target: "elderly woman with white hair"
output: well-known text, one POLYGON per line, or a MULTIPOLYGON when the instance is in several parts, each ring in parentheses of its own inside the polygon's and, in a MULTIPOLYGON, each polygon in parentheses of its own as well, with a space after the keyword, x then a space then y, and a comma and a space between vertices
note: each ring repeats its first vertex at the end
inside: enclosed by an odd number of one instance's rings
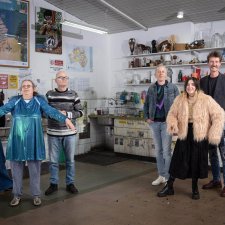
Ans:
POLYGON ((44 113, 48 116, 67 125, 69 129, 75 130, 75 128, 71 121, 64 115, 54 108, 48 105, 47 101, 35 91, 35 84, 30 80, 24 80, 21 85, 21 95, 12 97, 4 106, 0 107, 0 116, 11 112, 12 116, 12 123, 8 140, 6 154, 6 159, 10 161, 13 183, 13 193, 14 197, 10 204, 13 207, 19 205, 21 201, 22 191, 23 168, 26 161, 28 167, 30 179, 30 188, 33 199, 33 204, 37 206, 41 205, 41 201, 40 194, 41 196, 40 183, 40 175, 41 161, 45 159, 45 151, 44 138, 42 124, 42 113, 44 113))

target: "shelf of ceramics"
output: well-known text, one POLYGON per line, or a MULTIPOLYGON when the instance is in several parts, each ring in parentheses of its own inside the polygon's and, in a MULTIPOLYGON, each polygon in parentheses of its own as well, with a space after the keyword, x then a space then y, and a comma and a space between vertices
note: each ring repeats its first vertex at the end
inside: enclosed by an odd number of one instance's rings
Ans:
POLYGON ((125 86, 148 86, 152 83, 142 83, 140 84, 125 84, 125 86))
POLYGON ((216 50, 221 50, 225 49, 225 47, 221 47, 223 48, 208 48, 196 49, 192 49, 177 51, 161 52, 147 54, 143 54, 133 55, 125 56, 125 58, 141 57, 146 57, 158 55, 167 54, 180 54, 184 53, 199 52, 209 51, 216 50))
MULTIPOLYGON (((125 84, 125 86, 148 86, 153 83, 144 83, 142 84, 125 84)), ((173 82, 173 84, 178 85, 184 85, 184 82, 173 82)))
MULTIPOLYGON (((193 64, 181 64, 171 65, 173 64, 169 65, 164 65, 167 67, 172 67, 170 68, 174 67, 172 68, 177 67, 181 67, 196 66, 205 66, 208 64, 206 63, 195 63, 193 64)), ((144 70, 149 69, 147 70, 152 69, 154 69, 158 66, 154 66, 152 67, 137 67, 129 68, 125 68, 125 70, 144 70)), ((221 62, 221 64, 225 64, 225 62, 221 62)))

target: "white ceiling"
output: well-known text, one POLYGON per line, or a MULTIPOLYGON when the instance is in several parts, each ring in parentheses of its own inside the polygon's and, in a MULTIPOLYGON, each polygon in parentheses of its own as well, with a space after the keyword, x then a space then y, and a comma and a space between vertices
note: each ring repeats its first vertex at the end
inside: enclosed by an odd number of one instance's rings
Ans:
MULTIPOLYGON (((201 23, 213 21, 225 20, 225 0, 153 0, 104 0, 108 3, 143 25, 149 28, 157 26, 185 22, 201 23), (176 15, 178 11, 184 11, 184 19, 177 19, 176 15)), ((90 24, 108 29, 109 33, 117 33, 141 29, 141 28, 116 12, 101 2, 101 0, 46 0, 46 1, 85 22, 90 24)))

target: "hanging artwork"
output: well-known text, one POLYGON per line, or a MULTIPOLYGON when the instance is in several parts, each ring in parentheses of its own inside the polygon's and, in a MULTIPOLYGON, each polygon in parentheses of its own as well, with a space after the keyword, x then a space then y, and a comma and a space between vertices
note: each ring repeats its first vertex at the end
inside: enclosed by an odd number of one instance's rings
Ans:
POLYGON ((4 74, 0 74, 0 88, 3 89, 16 89, 17 91, 18 87, 18 75, 4 74))
POLYGON ((38 7, 36 7, 36 14, 35 35, 35 48, 36 52, 50 53, 53 54, 62 54, 62 24, 60 23, 62 18, 62 13, 51 10, 38 7))
POLYGON ((0 66, 17 67, 25 67, 23 68, 29 67, 29 2, 25 0, 13 0, 9 1, 1 1, 0 8, 0 66))
POLYGON ((3 89, 8 89, 8 74, 0 74, 0 88, 3 89))
POLYGON ((92 47, 82 46, 68 45, 66 46, 67 58, 67 66, 66 66, 68 70, 79 72, 93 72, 93 51, 92 47))

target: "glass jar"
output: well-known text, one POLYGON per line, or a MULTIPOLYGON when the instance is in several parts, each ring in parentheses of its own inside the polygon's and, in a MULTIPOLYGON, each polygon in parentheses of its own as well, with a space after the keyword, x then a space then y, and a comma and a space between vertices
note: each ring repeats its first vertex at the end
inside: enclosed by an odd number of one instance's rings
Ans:
POLYGON ((221 47, 225 47, 225 31, 222 36, 222 38, 223 46, 221 47))
POLYGON ((214 48, 218 48, 223 47, 223 45, 222 36, 218 33, 216 33, 212 36, 211 41, 211 47, 214 48))

